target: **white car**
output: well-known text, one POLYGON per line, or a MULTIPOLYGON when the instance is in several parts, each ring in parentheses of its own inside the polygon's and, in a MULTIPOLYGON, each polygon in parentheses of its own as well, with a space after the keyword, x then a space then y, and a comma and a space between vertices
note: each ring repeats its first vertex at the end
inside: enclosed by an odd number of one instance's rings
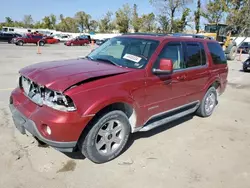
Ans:
POLYGON ((59 40, 61 42, 65 42, 69 40, 73 39, 73 36, 69 35, 55 35, 54 38, 59 40))

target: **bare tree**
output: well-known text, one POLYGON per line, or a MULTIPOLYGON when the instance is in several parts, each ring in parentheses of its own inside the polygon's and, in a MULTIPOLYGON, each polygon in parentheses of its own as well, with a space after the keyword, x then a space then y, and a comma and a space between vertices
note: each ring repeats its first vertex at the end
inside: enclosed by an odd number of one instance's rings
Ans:
POLYGON ((170 16, 170 32, 172 32, 174 27, 174 18, 177 12, 183 7, 190 2, 192 1, 190 0, 149 0, 151 4, 157 8, 161 13, 161 15, 165 15, 164 14, 168 15, 169 18, 170 16))

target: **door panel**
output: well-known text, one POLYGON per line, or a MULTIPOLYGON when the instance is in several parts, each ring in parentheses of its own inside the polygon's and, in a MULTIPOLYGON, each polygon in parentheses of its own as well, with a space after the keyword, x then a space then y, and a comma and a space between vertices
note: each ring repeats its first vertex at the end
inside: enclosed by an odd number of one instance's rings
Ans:
POLYGON ((172 74, 162 75, 155 75, 151 72, 149 76, 147 77, 146 82, 146 106, 148 110, 148 116, 150 117, 161 112, 164 112, 177 107, 183 105, 187 103, 185 96, 186 94, 185 90, 186 74, 185 72, 178 72, 178 70, 182 69, 184 65, 184 58, 183 47, 182 43, 178 42, 170 42, 166 43, 153 66, 153 68, 159 68, 159 62, 161 58, 171 59, 173 61, 175 70, 172 74))
POLYGON ((185 42, 186 60, 186 66, 185 70, 186 74, 186 88, 187 102, 191 102, 199 100, 201 101, 203 97, 204 93, 203 89, 205 84, 208 82, 210 74, 207 64, 207 58, 205 52, 203 43, 199 42, 185 42))

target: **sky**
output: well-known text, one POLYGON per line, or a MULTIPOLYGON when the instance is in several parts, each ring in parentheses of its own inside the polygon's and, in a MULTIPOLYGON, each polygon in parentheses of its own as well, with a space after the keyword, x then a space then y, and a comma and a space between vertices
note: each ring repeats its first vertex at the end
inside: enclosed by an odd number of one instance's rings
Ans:
POLYGON ((74 16, 75 13, 79 11, 84 11, 92 16, 93 19, 100 19, 108 10, 114 12, 120 8, 123 4, 128 3, 132 6, 135 2, 137 4, 139 9, 140 13, 148 13, 154 11, 154 7, 151 6, 148 0, 43 0, 39 1, 35 0, 23 0, 25 1, 17 0, 11 0, 11 4, 6 0, 0 0, 0 6, 1 4, 0 13, 0 22, 5 21, 5 17, 9 16, 14 20, 22 20, 24 15, 31 14, 35 21, 40 20, 45 16, 49 15, 52 13, 58 16, 62 14, 65 16, 74 16))
MULTIPOLYGON (((52 13, 58 17, 62 13, 65 17, 68 16, 73 17, 77 11, 83 11, 91 15, 93 19, 98 20, 102 18, 108 10, 114 13, 124 4, 127 3, 132 7, 134 3, 138 5, 138 11, 139 15, 153 12, 157 15, 159 13, 156 8, 149 3, 149 0, 40 0, 42 1, 36 0, 11 0, 10 4, 8 0, 0 0, 0 22, 4 22, 6 17, 10 17, 14 20, 21 21, 23 20, 24 15, 32 15, 33 21, 40 21, 46 16, 50 15, 52 13)), ((196 3, 192 3, 188 7, 193 11, 196 7, 196 3)), ((191 0, 191 2, 196 2, 196 0, 191 0)), ((202 5, 203 3, 207 0, 202 0, 202 5)))

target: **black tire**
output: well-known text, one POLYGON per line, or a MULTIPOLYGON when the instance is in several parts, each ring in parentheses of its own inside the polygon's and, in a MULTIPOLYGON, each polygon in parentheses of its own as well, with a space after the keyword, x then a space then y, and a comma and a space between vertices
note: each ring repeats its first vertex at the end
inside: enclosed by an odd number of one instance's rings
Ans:
POLYGON ((20 46, 23 46, 24 42, 23 41, 19 41, 16 43, 20 46))
POLYGON ((229 54, 227 54, 227 59, 230 60, 235 60, 235 58, 237 54, 237 47, 235 46, 234 45, 231 49, 229 54))
MULTIPOLYGON (((125 146, 129 138, 131 128, 127 117, 122 111, 116 110, 104 114, 102 115, 93 122, 91 129, 87 132, 86 136, 82 136, 82 137, 79 141, 79 147, 83 155, 93 162, 98 164, 107 162, 117 157, 121 153, 125 146), (110 133, 111 131, 106 132, 106 129, 103 137, 99 135, 101 129, 103 132, 103 128, 105 125, 108 129, 109 125, 110 124, 106 125, 106 124, 111 121, 117 121, 122 124, 117 124, 117 128, 119 126, 118 125, 123 127, 119 134, 123 135, 122 136, 121 141, 117 147, 109 154, 103 154, 101 150, 104 147, 108 152, 107 145, 110 144, 111 151, 112 150, 116 143, 113 143, 113 147, 111 142, 112 136, 109 138, 110 135, 113 135, 113 140, 116 136, 112 133, 110 133), (105 143, 99 150, 97 149, 98 142, 96 141, 101 137, 99 141, 99 143, 102 138, 105 143), (109 143, 105 142, 109 140, 109 143)), ((112 129, 115 133, 115 128, 112 129)), ((117 135, 118 132, 114 134, 117 135)))
POLYGON ((245 72, 249 72, 247 68, 245 67, 243 67, 243 71, 245 72))
POLYGON ((211 116, 214 110, 214 109, 218 102, 217 99, 217 92, 215 88, 215 86, 214 88, 213 86, 209 88, 206 93, 199 107, 196 112, 196 116, 197 115, 201 117, 207 117, 211 116), (212 106, 211 111, 207 111, 206 108, 206 102, 207 98, 211 95, 214 95, 215 99, 213 107, 212 106))
POLYGON ((40 41, 39 44, 39 46, 44 46, 45 44, 45 42, 44 41, 40 41))

